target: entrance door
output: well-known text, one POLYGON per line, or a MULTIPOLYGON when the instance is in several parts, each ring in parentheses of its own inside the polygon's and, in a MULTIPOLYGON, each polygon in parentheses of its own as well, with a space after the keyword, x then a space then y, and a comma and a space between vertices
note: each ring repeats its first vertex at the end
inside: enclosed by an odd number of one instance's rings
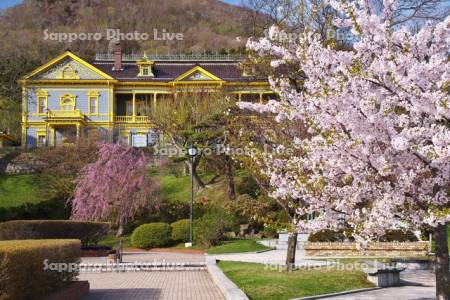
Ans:
POLYGON ((70 144, 76 143, 76 135, 77 137, 76 127, 63 127, 61 128, 56 128, 55 131, 55 139, 56 145, 69 144, 70 144))

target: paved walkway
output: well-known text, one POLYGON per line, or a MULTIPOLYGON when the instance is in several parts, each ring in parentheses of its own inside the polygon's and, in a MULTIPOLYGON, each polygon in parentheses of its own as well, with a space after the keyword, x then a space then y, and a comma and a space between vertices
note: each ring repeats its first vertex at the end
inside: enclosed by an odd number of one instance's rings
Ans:
MULTIPOLYGON (((206 270, 199 270, 197 271, 162 271, 140 272, 115 272, 93 273, 82 273, 78 276, 80 280, 88 280, 90 284, 91 293, 82 300, 151 300, 155 299, 162 300, 220 300, 224 299, 222 293, 212 280, 209 274, 206 270)), ((124 262, 162 262, 172 263, 187 262, 201 263, 205 261, 204 255, 152 252, 144 252, 142 253, 126 253, 124 256, 124 262)), ((106 258, 82 258, 82 263, 106 263, 106 258)))
POLYGON ((90 284, 91 293, 82 300, 154 300, 220 300, 224 298, 219 289, 214 283, 207 271, 166 271, 160 272, 155 271, 151 272, 104 273, 98 274, 82 274, 79 276, 80 280, 88 280, 90 284))
POLYGON ((402 284, 405 286, 386 288, 360 293, 351 294, 334 297, 329 297, 324 299, 343 300, 426 300, 430 299, 431 300, 435 299, 435 274, 429 271, 421 271, 419 270, 409 271, 408 270, 401 273, 402 284))
MULTIPOLYGON (((251 252, 253 253, 226 254, 217 255, 213 255, 216 259, 220 260, 229 261, 237 261, 257 263, 265 264, 278 265, 284 265, 286 257, 287 251, 285 250, 272 250, 258 253, 251 252)), ((296 255, 296 260, 295 265, 298 267, 304 267, 308 266, 313 267, 320 266, 324 266, 328 264, 326 261, 322 261, 316 260, 306 259, 300 255, 296 255)))

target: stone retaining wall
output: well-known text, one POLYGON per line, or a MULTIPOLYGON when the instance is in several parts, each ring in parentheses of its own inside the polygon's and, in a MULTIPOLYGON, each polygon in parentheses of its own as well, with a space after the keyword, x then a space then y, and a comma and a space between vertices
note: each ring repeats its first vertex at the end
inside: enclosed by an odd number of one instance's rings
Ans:
POLYGON ((357 250, 356 243, 346 242, 335 242, 331 243, 311 242, 305 242, 304 245, 305 256, 324 256, 328 257, 339 256, 339 257, 346 256, 372 256, 395 257, 411 257, 426 256, 429 252, 429 242, 378 242, 370 244, 364 251, 357 250))

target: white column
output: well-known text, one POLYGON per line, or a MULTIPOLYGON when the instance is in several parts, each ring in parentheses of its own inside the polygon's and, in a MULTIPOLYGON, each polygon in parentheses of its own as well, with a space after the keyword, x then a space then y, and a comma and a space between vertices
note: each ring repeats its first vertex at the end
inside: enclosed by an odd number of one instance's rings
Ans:
POLYGON ((136 95, 133 91, 132 97, 133 96, 132 100, 133 112, 133 122, 135 121, 136 113, 136 95))

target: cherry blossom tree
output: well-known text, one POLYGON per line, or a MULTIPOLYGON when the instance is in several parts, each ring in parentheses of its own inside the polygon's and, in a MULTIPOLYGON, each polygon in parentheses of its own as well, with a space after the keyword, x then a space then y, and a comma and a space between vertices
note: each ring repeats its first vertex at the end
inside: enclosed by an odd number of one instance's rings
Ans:
POLYGON ((145 209, 157 208, 159 205, 159 196, 158 198, 159 185, 148 176, 148 159, 142 150, 116 144, 109 144, 105 143, 100 146, 97 160, 93 163, 89 164, 83 168, 77 182, 72 203, 72 218, 78 220, 90 220, 109 221, 114 222, 118 229, 117 236, 122 235, 124 227, 128 222, 132 221, 137 213, 145 209))
POLYGON ((263 113, 272 112, 281 124, 285 120, 297 120, 307 125, 309 138, 291 135, 291 146, 301 153, 287 158, 268 155, 259 158, 272 186, 272 197, 294 200, 303 204, 298 206, 298 215, 315 214, 316 218, 312 220, 297 219, 298 230, 316 230, 341 227, 343 218, 354 230, 354 236, 362 248, 370 241, 384 234, 386 230, 398 226, 405 226, 415 229, 427 227, 434 230, 436 245, 437 299, 450 299, 449 256, 447 242, 446 225, 450 220, 450 104, 449 97, 450 65, 449 61, 450 17, 439 23, 428 23, 415 32, 404 26, 392 26, 392 19, 399 2, 395 0, 385 0, 381 9, 370 0, 342 1, 331 0, 327 3, 338 13, 333 25, 352 31, 352 50, 344 51, 321 39, 312 30, 307 30, 296 39, 283 39, 282 29, 272 27, 267 37, 248 41, 248 47, 259 57, 269 58, 274 75, 270 79, 271 87, 280 94, 281 101, 270 101, 266 104, 240 103, 240 107, 263 113), (294 76, 283 70, 291 70, 294 65, 302 76, 294 76))

